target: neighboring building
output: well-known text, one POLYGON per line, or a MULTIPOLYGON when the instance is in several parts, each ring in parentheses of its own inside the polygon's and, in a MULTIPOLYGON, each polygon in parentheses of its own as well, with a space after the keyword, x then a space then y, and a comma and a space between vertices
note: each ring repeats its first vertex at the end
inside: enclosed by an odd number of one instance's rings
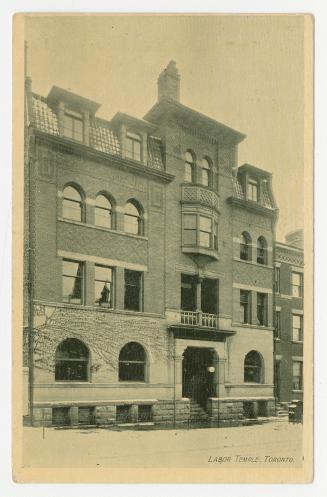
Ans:
POLYGON ((183 422, 201 414, 224 425, 241 423, 243 418, 273 414, 275 407, 274 395, 273 330, 274 237, 277 209, 273 196, 270 174, 249 164, 237 168, 237 148, 244 135, 179 103, 180 77, 174 62, 170 62, 158 79, 158 102, 140 119, 118 112, 109 123, 95 116, 100 104, 54 86, 46 98, 32 93, 30 79, 26 80, 25 243, 24 301, 25 366, 29 368, 29 409, 33 424, 113 423, 127 421, 183 422))
POLYGON ((275 398, 281 402, 289 402, 293 400, 303 400, 303 343, 304 339, 303 316, 303 278, 304 268, 303 245, 303 230, 297 230, 286 235, 286 244, 277 242, 275 246, 275 398))

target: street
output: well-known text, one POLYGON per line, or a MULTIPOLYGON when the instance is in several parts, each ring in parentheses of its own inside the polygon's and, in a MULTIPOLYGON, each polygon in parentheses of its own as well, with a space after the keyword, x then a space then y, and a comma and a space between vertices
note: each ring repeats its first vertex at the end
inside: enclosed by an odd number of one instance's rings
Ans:
POLYGON ((289 424, 287 420, 276 420, 260 425, 226 428, 212 428, 135 431, 125 429, 121 431, 101 428, 71 429, 45 428, 44 439, 42 428, 24 427, 24 467, 83 467, 87 468, 106 467, 118 468, 157 467, 220 467, 224 466, 253 467, 300 467, 302 459, 302 424, 289 424))

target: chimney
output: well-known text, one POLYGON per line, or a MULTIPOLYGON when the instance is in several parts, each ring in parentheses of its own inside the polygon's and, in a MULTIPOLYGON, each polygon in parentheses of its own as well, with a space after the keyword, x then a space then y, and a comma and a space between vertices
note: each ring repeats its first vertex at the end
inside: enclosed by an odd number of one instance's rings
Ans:
POLYGON ((175 61, 171 60, 166 68, 160 73, 158 80, 158 98, 159 102, 162 98, 166 98, 180 102, 180 76, 177 69, 175 61))

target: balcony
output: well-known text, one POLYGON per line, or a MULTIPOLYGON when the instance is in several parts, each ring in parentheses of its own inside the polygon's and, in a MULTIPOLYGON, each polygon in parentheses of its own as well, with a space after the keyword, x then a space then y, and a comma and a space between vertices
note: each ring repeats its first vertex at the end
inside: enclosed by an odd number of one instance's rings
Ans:
POLYGON ((217 193, 207 188, 200 185, 196 185, 184 184, 182 187, 182 203, 187 204, 197 204, 214 209, 219 213, 219 197, 217 193))
POLYGON ((185 325, 199 326, 209 328, 218 328, 218 316, 215 314, 204 313, 199 311, 198 312, 194 311, 187 311, 181 310, 181 323, 185 325))
POLYGON ((175 338, 184 339, 219 341, 223 341, 226 337, 234 334, 235 332, 228 326, 226 324, 222 318, 221 323, 217 314, 205 313, 201 311, 187 311, 181 310, 178 314, 178 319, 176 312, 175 317, 175 324, 171 324, 169 328, 173 333, 175 338), (176 323, 177 319, 180 323, 176 323))

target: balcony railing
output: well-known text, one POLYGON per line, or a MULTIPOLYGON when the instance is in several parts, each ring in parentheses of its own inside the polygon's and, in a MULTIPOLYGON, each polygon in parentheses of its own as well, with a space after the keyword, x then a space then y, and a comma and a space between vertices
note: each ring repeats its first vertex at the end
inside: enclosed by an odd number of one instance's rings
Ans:
POLYGON ((199 312, 195 311, 186 311, 182 310, 181 313, 181 323, 186 325, 199 326, 211 328, 218 328, 218 317, 216 314, 204 313, 200 311, 199 312))

